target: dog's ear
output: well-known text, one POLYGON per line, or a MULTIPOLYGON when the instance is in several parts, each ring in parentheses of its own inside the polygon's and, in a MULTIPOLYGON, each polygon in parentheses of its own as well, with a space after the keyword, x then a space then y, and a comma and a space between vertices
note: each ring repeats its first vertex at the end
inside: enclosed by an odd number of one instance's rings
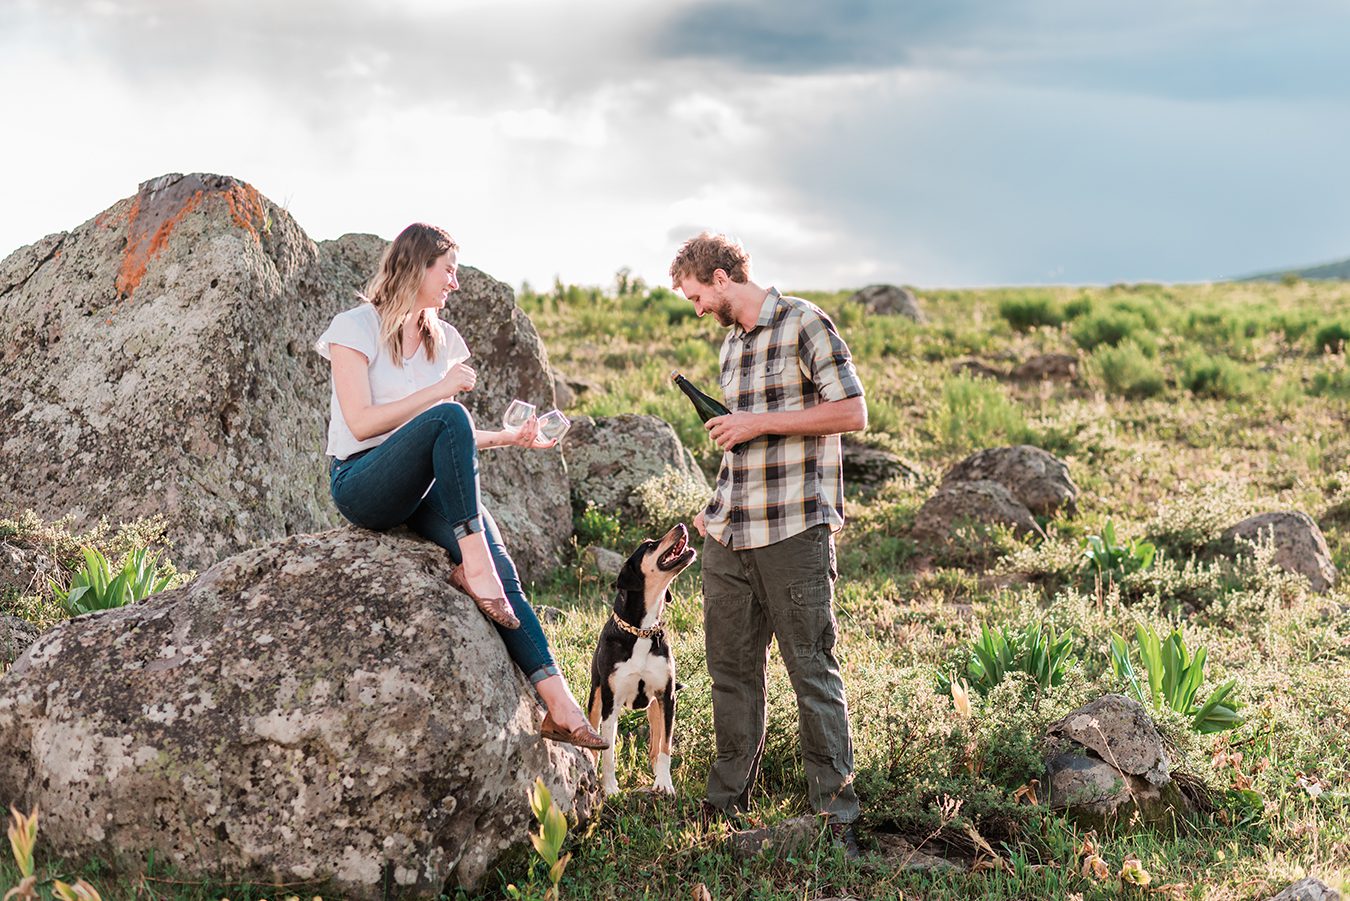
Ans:
POLYGON ((615 588, 621 591, 641 591, 645 580, 640 568, 640 557, 634 557, 626 561, 615 580, 615 588))

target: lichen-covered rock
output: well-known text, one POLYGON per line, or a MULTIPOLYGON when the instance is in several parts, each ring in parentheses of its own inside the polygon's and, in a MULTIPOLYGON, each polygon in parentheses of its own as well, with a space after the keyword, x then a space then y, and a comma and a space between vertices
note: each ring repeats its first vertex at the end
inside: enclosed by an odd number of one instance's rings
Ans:
POLYGON ((1002 369, 988 364, 978 359, 968 358, 955 361, 950 365, 949 369, 952 374, 959 375, 963 374, 973 378, 984 378, 994 380, 1001 380, 1007 377, 1007 372, 1002 369))
POLYGON ((1079 359, 1076 355, 1061 353, 1046 353, 1031 357, 1013 369, 1011 376, 1014 380, 1035 382, 1044 381, 1061 381, 1070 382, 1077 379, 1080 371, 1079 359))
POLYGON ((563 451, 571 483, 572 503, 578 510, 590 505, 628 520, 640 520, 645 514, 634 496, 635 489, 644 482, 672 470, 690 484, 706 488, 709 500, 712 493, 706 478, 671 426, 659 417, 649 415, 626 414, 612 417, 578 417, 564 439, 563 451))
POLYGON ((1308 877, 1289 886, 1273 897, 1268 901, 1341 901, 1341 893, 1331 888, 1316 878, 1308 877))
POLYGON ((1220 540, 1232 548, 1238 538, 1250 542, 1272 542, 1275 550, 1274 563, 1286 571, 1302 575, 1308 579, 1312 589, 1317 592, 1326 592, 1335 585, 1338 574, 1323 533, 1314 521, 1307 514, 1296 511, 1283 511, 1260 514, 1250 517, 1225 530, 1220 540))
POLYGON ((627 559, 617 552, 595 545, 590 545, 581 552, 581 560, 593 574, 604 580, 613 580, 617 577, 627 559))
POLYGON ((127 872, 140 872, 152 857, 191 877, 266 882, 316 881, 340 898, 437 897, 448 879, 469 886, 525 839, 531 821, 526 790, 541 775, 561 807, 586 819, 597 799, 594 770, 586 753, 538 738, 540 709, 497 634, 468 598, 447 587, 446 553, 414 536, 342 529, 280 540, 219 562, 187 587, 154 596, 145 602, 64 622, 43 635, 0 680, 0 804, 42 808, 43 846, 51 853, 70 858, 98 857, 127 872))
POLYGON ((916 537, 936 541, 950 540, 961 523, 1010 526, 1018 536, 1034 535, 1044 537, 1044 533, 1031 512, 1000 483, 992 480, 954 481, 943 484, 921 507, 916 516, 913 532, 916 537))
POLYGON ((60 568, 59 562, 49 553, 38 548, 8 541, 0 541, 0 592, 8 591, 23 595, 29 595, 47 591, 47 583, 58 575, 60 568))
POLYGON ((1164 824, 1190 806, 1170 776, 1170 764, 1156 728, 1142 704, 1120 695, 1106 695, 1072 712, 1048 728, 1045 740, 1048 753, 1046 783, 1049 789, 1048 804, 1065 812, 1083 827, 1104 829, 1127 824, 1136 817, 1145 824, 1164 824))
POLYGON ((0 670, 11 664, 37 639, 39 634, 36 627, 22 618, 7 614, 0 614, 0 670))
POLYGON ((1002 484, 1018 501, 1035 515, 1051 517, 1062 511, 1071 516, 1075 514, 1078 490, 1069 473, 1067 465, 1050 453, 1030 444, 980 450, 955 464, 943 477, 943 483, 990 480, 1002 484))
POLYGON ((1107 694, 1072 712, 1050 727, 1046 734, 1052 739, 1067 739, 1087 748, 1123 772, 1142 777, 1157 786, 1170 782, 1169 763, 1160 736, 1146 709, 1137 701, 1118 694, 1107 694))
POLYGON ((926 318, 917 298, 909 288, 885 284, 866 286, 853 294, 850 301, 861 304, 871 313, 879 315, 900 315, 920 323, 926 322, 926 318))
MULTIPOLYGON (((354 305, 386 242, 357 234, 316 246, 287 212, 241 181, 226 176, 176 173, 158 178, 73 231, 49 236, 0 260, 0 364, 7 375, 0 410, 7 431, 0 445, 0 510, 30 508, 47 520, 73 513, 77 528, 105 516, 116 522, 162 512, 168 519, 175 564, 198 568, 258 542, 339 523, 330 499, 324 446, 329 402, 329 367, 310 347, 335 313, 354 305)), ((461 271, 462 288, 447 314, 470 343, 481 380, 467 404, 489 428, 513 395, 550 405, 553 382, 537 335, 505 286, 465 266, 461 271)), ((485 454, 483 481, 509 546, 528 578, 556 564, 570 533, 565 471, 558 455, 516 450, 485 454)))
POLYGON ((906 481, 916 481, 920 476, 919 470, 895 454, 885 450, 857 443, 845 436, 843 442, 843 476, 846 486, 877 487, 895 479, 902 479, 906 481))

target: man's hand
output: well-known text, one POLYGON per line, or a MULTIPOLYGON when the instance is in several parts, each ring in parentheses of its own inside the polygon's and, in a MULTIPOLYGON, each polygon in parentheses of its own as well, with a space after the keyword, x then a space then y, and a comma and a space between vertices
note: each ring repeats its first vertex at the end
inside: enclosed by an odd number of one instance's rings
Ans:
POLYGON ((694 527, 701 537, 706 537, 706 521, 704 511, 700 510, 694 517, 693 522, 694 527))
POLYGON ((726 451, 744 442, 761 436, 763 432, 759 430, 760 414, 738 412, 709 419, 705 426, 715 444, 721 449, 726 451))

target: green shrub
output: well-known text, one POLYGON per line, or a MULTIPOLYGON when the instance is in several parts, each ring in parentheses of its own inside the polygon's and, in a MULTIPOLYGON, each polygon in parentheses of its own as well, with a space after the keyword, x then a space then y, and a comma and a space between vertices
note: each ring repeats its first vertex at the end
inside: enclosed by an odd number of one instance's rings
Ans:
POLYGON ((1006 298, 999 305, 999 313, 1015 331, 1024 332, 1043 326, 1058 327, 1065 319, 1058 304, 1048 297, 1006 298))
POLYGON ((1191 658, 1180 631, 1175 629, 1164 643, 1149 626, 1140 625, 1135 628, 1139 657, 1145 669, 1147 695, 1132 663, 1128 645, 1118 633, 1111 633, 1111 665, 1116 677, 1123 680, 1133 695, 1142 703, 1158 708, 1166 707, 1191 718, 1191 726, 1196 732, 1209 733, 1230 729, 1242 724, 1234 703, 1227 703, 1236 685, 1236 679, 1231 679, 1212 691, 1204 702, 1197 702, 1196 696, 1202 684, 1206 650, 1201 646, 1191 658))
MULTIPOLYGON (((1060 684, 1076 660, 1073 654, 1073 638, 1070 632, 1057 636, 1053 626, 1042 627, 1041 622, 1033 622, 1020 630, 1006 629, 991 630, 982 623, 980 637, 969 646, 964 672, 968 686, 985 695, 1002 681, 1009 673, 1018 672, 1028 675, 1040 694, 1060 684)), ((954 678, 944 673, 939 675, 938 690, 944 694, 950 694, 954 678)))
POLYGON ((1095 304, 1091 295, 1084 295, 1064 304, 1063 313, 1065 321, 1073 321, 1092 313, 1095 308, 1095 304))
POLYGON ((1095 579, 1106 585, 1112 582, 1119 582, 1125 575, 1147 569, 1152 566, 1156 550, 1153 544, 1131 540, 1128 545, 1118 543, 1112 519, 1107 519, 1100 535, 1095 534, 1087 537, 1082 554, 1085 567, 1095 579))
POLYGON ((1165 381, 1157 363, 1146 354, 1136 342, 1129 340, 1116 347, 1101 347, 1089 357, 1089 367, 1099 378, 1108 392, 1131 399, 1138 399, 1156 396, 1165 389, 1165 381))
POLYGON ((60 606, 71 616, 121 607, 141 600, 164 589, 171 579, 171 575, 161 575, 154 556, 142 547, 127 554, 120 568, 115 574, 107 558, 95 548, 85 546, 83 553, 85 563, 75 575, 68 589, 53 581, 50 586, 60 606))
POLYGON ((678 522, 688 523, 711 500, 708 485, 671 466, 667 466, 662 473, 645 480, 634 489, 633 498, 642 515, 642 525, 650 528, 652 532, 664 532, 678 522))
POLYGON ((1131 309, 1114 308, 1108 311, 1090 313, 1075 321, 1071 334, 1076 343, 1085 350, 1091 351, 1103 345, 1114 347, 1129 339, 1134 339, 1140 346, 1151 342, 1147 322, 1142 315, 1131 309))
POLYGON ((1308 393, 1314 396, 1345 398, 1350 398, 1350 369, 1342 368, 1316 372, 1309 383, 1307 389, 1308 393))
POLYGON ((622 526, 616 517, 592 505, 588 505, 585 510, 574 519, 574 530, 579 544, 583 546, 593 544, 611 548, 617 545, 622 531, 622 526))
POLYGON ((939 408, 929 416, 928 427, 938 441, 949 450, 990 446, 997 443, 1031 443, 1034 434, 1027 424, 1018 406, 1007 398, 1000 387, 984 379, 975 378, 962 373, 944 381, 939 408))
POLYGON ((1223 399, 1243 399, 1253 394, 1251 374, 1239 364, 1228 357, 1212 356, 1201 351, 1195 351, 1183 358, 1180 382, 1196 396, 1223 399))
POLYGON ((1314 343, 1318 352, 1325 353, 1343 353, 1350 344, 1350 326, 1339 322, 1323 325, 1315 334, 1314 343))

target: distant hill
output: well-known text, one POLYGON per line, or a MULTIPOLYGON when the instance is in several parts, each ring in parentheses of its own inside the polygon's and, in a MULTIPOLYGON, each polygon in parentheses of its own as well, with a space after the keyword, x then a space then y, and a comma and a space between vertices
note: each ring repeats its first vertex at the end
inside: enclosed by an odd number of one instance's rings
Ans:
POLYGON ((1343 260, 1300 269, 1295 268, 1261 273, 1237 278, 1236 281, 1278 281, 1290 276, 1296 276, 1303 279, 1318 280, 1350 279, 1350 257, 1343 260))

